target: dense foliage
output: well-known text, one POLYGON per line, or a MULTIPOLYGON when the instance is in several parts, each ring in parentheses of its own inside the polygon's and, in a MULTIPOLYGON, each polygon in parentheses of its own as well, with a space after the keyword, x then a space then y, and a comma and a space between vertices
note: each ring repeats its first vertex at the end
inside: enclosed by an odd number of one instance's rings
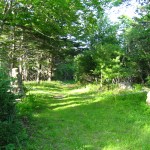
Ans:
POLYGON ((11 81, 8 75, 8 73, 3 71, 5 69, 0 68, 0 149, 15 149, 15 147, 18 147, 26 137, 26 135, 22 128, 21 122, 18 119, 16 112, 16 98, 15 94, 12 93, 11 81))
MULTIPOLYGON (((2 65, 6 64, 11 71, 14 68, 18 68, 23 80, 37 80, 38 83, 41 80, 53 80, 51 79, 67 80, 71 79, 82 80, 98 81, 102 84, 109 80, 108 82, 125 80, 132 78, 136 82, 145 82, 147 77, 149 76, 149 47, 145 45, 149 45, 149 6, 145 3, 142 7, 141 11, 138 9, 140 17, 132 20, 122 17, 120 25, 115 25, 110 22, 104 12, 109 1, 89 1, 83 0, 75 1, 71 0, 67 1, 63 0, 55 1, 36 1, 38 0, 30 1, 16 0, 14 1, 4 1, 0 2, 1 13, 0 18, 1 37, 0 41, 2 65), (123 30, 122 34, 118 34, 118 29, 123 30)), ((117 6, 122 2, 117 0, 110 4, 117 6)))
POLYGON ((149 9, 149 5, 144 5, 142 8, 141 12, 139 13, 140 17, 140 18, 135 17, 133 20, 123 17, 122 19, 122 23, 125 26, 122 36, 124 36, 124 43, 123 41, 124 49, 124 54, 125 52, 124 59, 124 67, 126 67, 130 73, 130 75, 134 80, 134 82, 143 83, 145 83, 147 78, 150 74, 150 47, 148 46, 150 43, 150 22, 149 9))

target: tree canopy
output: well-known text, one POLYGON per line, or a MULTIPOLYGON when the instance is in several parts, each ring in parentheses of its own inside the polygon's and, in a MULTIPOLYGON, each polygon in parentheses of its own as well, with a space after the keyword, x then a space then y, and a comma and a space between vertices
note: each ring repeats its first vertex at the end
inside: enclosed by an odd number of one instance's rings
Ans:
POLYGON ((145 82, 147 77, 149 76, 150 69, 149 52, 149 46, 150 39, 149 35, 150 27, 149 5, 146 3, 142 3, 140 9, 137 9, 139 16, 132 19, 129 19, 123 15, 120 19, 120 24, 115 24, 110 21, 105 13, 106 8, 120 5, 123 2, 118 0, 113 1, 107 0, 103 1, 75 0, 31 0, 27 1, 21 0, 6 0, 0 2, 0 45, 1 49, 0 51, 1 65, 7 67, 10 71, 10 75, 13 68, 19 68, 19 71, 23 80, 47 80, 57 79, 62 80, 74 79, 82 81, 99 81, 102 83, 127 79, 128 78, 132 78, 136 82, 145 82))

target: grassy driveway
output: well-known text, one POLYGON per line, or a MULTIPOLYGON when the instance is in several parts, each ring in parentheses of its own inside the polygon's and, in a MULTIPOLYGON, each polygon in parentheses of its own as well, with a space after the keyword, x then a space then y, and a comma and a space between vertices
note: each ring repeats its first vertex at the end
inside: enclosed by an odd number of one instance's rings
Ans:
POLYGON ((145 105, 146 93, 142 92, 134 91, 126 91, 122 92, 110 91, 104 92, 102 93, 91 86, 81 87, 75 84, 66 84, 59 82, 44 82, 38 86, 34 83, 27 83, 27 86, 30 87, 27 98, 20 104, 20 111, 22 115, 30 117, 30 120, 27 124, 30 136, 30 140, 27 147, 24 149, 35 150, 150 150, 150 108, 145 105))

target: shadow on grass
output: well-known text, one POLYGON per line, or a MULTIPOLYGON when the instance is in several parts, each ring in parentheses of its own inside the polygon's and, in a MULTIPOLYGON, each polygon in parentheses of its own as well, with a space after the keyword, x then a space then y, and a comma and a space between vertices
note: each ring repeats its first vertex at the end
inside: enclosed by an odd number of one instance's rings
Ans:
MULTIPOLYGON (((33 130, 32 131, 31 141, 32 145, 29 145, 29 149, 69 150, 118 150, 130 150, 128 149, 134 150, 141 149, 145 150, 150 149, 149 141, 150 137, 150 109, 145 105, 146 93, 134 92, 124 92, 117 94, 95 94, 95 92, 78 93, 66 94, 71 89, 65 86, 66 93, 63 92, 64 97, 55 97, 52 92, 50 97, 48 94, 36 94, 33 101, 32 110, 33 115, 31 122, 33 130)), ((61 96, 61 90, 60 93, 61 96)))

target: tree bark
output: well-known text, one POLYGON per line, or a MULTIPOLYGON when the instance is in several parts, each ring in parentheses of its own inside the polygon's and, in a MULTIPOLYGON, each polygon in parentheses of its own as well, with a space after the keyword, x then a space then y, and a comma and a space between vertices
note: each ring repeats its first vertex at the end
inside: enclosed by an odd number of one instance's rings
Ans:
POLYGON ((40 83, 41 70, 41 63, 40 65, 39 61, 37 61, 37 75, 36 79, 37 83, 40 83))
POLYGON ((47 73, 48 77, 48 81, 51 81, 52 79, 52 73, 53 75, 52 68, 53 68, 52 65, 53 67, 52 57, 51 55, 48 59, 48 68, 47 73))

